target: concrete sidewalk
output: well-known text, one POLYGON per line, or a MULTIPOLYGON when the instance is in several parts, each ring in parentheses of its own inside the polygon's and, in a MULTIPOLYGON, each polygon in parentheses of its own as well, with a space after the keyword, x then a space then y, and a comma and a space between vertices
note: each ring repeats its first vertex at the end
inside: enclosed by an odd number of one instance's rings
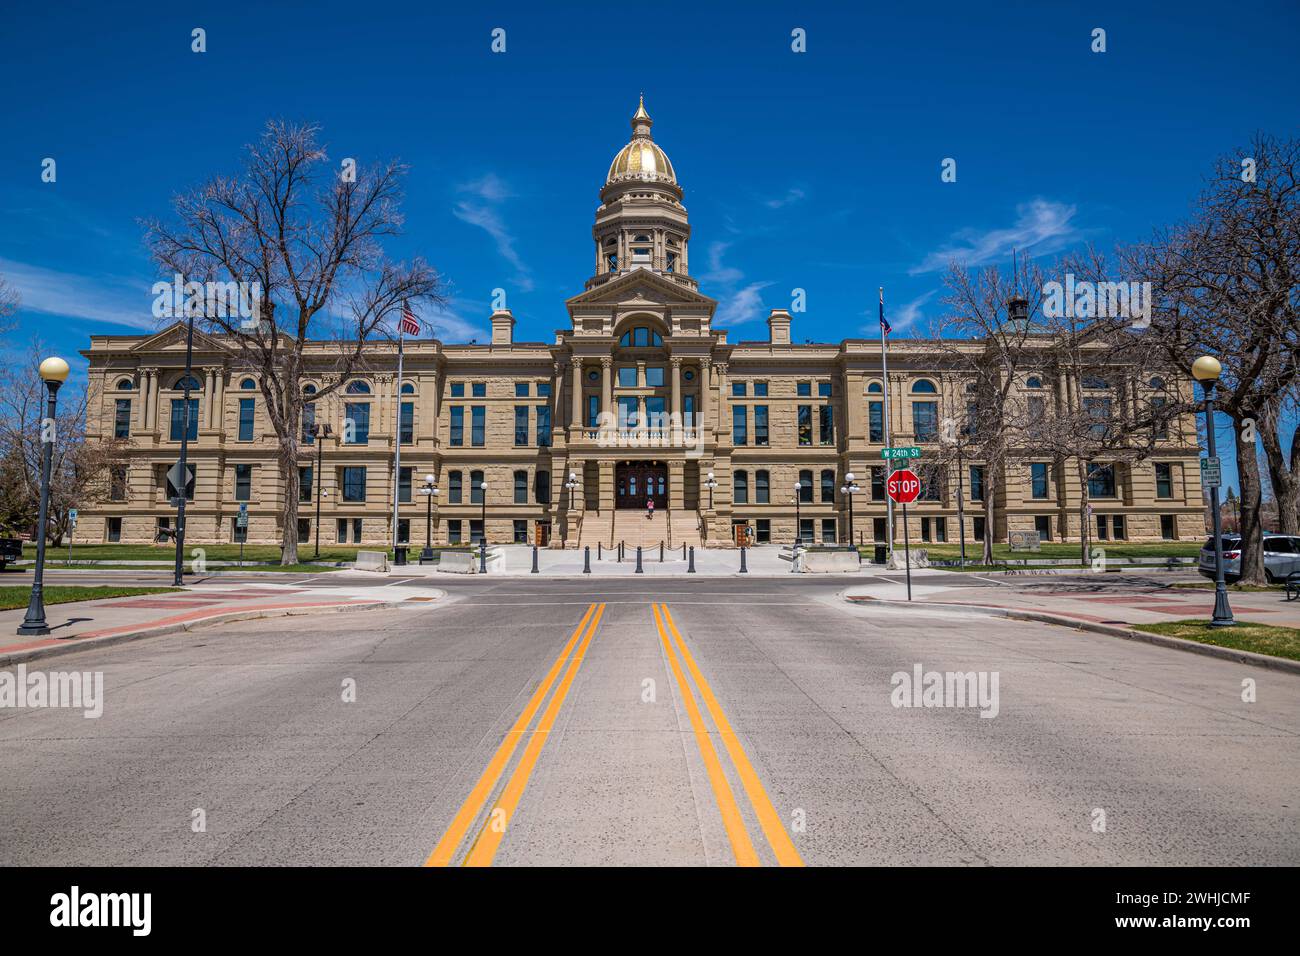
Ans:
POLYGON ((197 585, 178 592, 84 601, 46 606, 46 617, 51 633, 42 637, 21 637, 15 633, 25 617, 25 608, 0 612, 0 666, 98 645, 183 631, 207 624, 263 618, 396 607, 408 601, 425 603, 439 599, 446 593, 425 587, 407 587, 381 582, 347 588, 284 584, 197 585))
MULTIPOLYGON (((582 550, 538 548, 538 576, 572 577, 584 575, 584 555, 582 550)), ((792 573, 788 550, 775 545, 746 549, 747 574, 757 576, 787 576, 792 573)), ((702 576, 730 576, 740 574, 740 550, 733 548, 697 548, 694 560, 695 574, 702 576)), ((664 550, 664 560, 660 562, 660 548, 655 546, 642 551, 642 575, 687 575, 688 561, 683 559, 681 547, 664 550)), ((603 549, 599 558, 594 548, 590 551, 591 576, 619 576, 636 574, 636 548, 627 548, 622 561, 617 561, 617 550, 603 549)), ((489 546, 489 552, 500 551, 503 555, 503 568, 499 571, 489 571, 490 576, 532 576, 532 547, 527 545, 489 546)), ((425 575, 447 580, 463 579, 467 575, 437 571, 437 565, 424 566, 412 565, 390 567, 391 575, 425 575)), ((863 563, 864 572, 874 566, 863 563)))

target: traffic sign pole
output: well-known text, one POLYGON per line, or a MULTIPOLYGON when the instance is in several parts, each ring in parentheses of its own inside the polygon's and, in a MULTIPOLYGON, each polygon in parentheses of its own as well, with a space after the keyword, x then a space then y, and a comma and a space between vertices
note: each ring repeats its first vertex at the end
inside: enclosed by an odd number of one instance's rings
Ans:
POLYGON ((904 498, 902 505, 902 511, 904 531, 905 547, 905 566, 907 590, 907 601, 912 602, 912 595, 910 575, 910 539, 908 526, 907 507, 908 499, 904 498))
POLYGON ((887 481, 886 488, 889 498, 902 504, 905 548, 905 566, 908 600, 912 601, 910 574, 910 534, 907 522, 907 505, 918 497, 920 489, 919 477, 909 469, 902 469, 893 473, 887 481))

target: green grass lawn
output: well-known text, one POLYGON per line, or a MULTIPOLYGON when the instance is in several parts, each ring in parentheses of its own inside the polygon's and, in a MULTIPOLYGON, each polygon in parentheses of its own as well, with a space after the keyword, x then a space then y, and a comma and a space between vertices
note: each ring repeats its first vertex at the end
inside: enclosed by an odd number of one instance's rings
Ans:
MULTIPOLYGON (((183 589, 164 587, 122 587, 106 586, 90 587, 68 586, 46 586, 43 590, 43 600, 46 605, 60 604, 81 601, 176 592, 183 589)), ((30 586, 0 586, 0 610, 8 610, 26 608, 30 600, 30 586)))
POLYGON ((1212 628, 1206 620, 1181 620, 1179 621, 1132 625, 1139 630, 1181 638, 1211 645, 1248 651, 1300 661, 1300 629, 1243 622, 1239 622, 1234 627, 1212 628))
MULTIPOLYGON (((291 566, 278 566, 281 555, 279 546, 247 545, 244 550, 244 561, 258 565, 254 570, 297 572, 307 571, 316 572, 331 570, 325 564, 354 561, 358 548, 337 546, 322 547, 319 558, 313 557, 313 547, 309 544, 299 548, 299 563, 291 566)), ((72 565, 98 561, 139 561, 170 562, 174 555, 174 545, 104 544, 77 545, 74 541, 72 565)), ((186 544, 186 566, 190 568, 195 548, 202 548, 208 561, 239 561, 239 545, 225 544, 186 544)), ((65 546, 60 548, 48 547, 46 553, 47 566, 58 567, 67 565, 67 550, 65 546)), ((34 544, 24 546, 24 559, 34 560, 36 551, 34 544)), ((417 546, 409 549, 409 559, 414 562, 423 548, 417 546)), ((468 550, 464 547, 434 547, 435 556, 446 550, 468 550)), ((390 562, 394 554, 389 551, 390 562)))
MULTIPOLYGON (((1201 541, 1139 543, 1133 544, 1093 541, 1090 547, 1104 549, 1107 558, 1159 558, 1176 557, 1185 558, 1199 556, 1201 541)), ((1048 542, 1042 544, 1039 552, 1013 552, 1007 544, 994 544, 993 555, 995 560, 1016 559, 1079 559, 1081 546, 1077 543, 1048 542)), ((942 544, 913 542, 912 547, 925 549, 931 559, 954 560, 960 558, 960 544, 950 541, 942 544)), ((978 560, 982 555, 982 543, 968 539, 966 551, 968 560, 978 560)), ((864 546, 861 551, 869 556, 873 551, 873 546, 864 546)), ((896 543, 896 548, 901 548, 901 541, 896 543)))

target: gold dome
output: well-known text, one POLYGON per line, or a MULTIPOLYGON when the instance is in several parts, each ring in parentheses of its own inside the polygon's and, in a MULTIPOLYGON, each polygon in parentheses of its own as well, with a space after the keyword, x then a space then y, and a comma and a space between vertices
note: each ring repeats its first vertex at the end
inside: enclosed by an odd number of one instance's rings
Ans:
POLYGON ((653 122, 645 109, 643 96, 632 119, 633 135, 631 141, 617 153, 611 164, 606 182, 613 182, 624 179, 643 179, 667 181, 676 184, 675 172, 665 152, 652 140, 650 131, 653 122))

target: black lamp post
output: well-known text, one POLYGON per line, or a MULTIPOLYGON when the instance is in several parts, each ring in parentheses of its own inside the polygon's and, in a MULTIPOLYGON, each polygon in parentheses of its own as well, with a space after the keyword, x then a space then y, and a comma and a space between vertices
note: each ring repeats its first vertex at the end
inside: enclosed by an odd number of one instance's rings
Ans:
POLYGON ((486 498, 488 486, 486 481, 480 482, 481 500, 481 530, 480 553, 480 573, 486 573, 486 549, 487 537, 486 514, 486 498))
MULTIPOLYGON (((1215 602, 1211 623, 1212 627, 1234 626, 1235 622, 1229 603, 1224 574, 1221 518, 1218 486, 1210 487, 1213 534, 1216 567, 1215 586, 1215 602)), ((1213 394, 1221 373, 1221 363, 1211 356, 1201 356, 1192 365, 1193 376, 1202 384, 1207 434, 1208 455, 1212 459, 1217 459, 1215 434, 1213 394)), ((1243 564, 1245 552, 1243 547, 1243 564)))
POLYGON ((431 545, 431 518, 433 498, 438 492, 434 475, 427 474, 422 488, 418 489, 418 493, 427 497, 426 527, 426 543, 420 557, 420 563, 433 562, 433 553, 431 545))
POLYGON ((56 393, 69 374, 69 367, 66 361, 56 356, 43 361, 39 367, 39 373, 47 388, 47 412, 41 424, 42 461, 37 533, 37 553, 29 604, 24 620, 17 630, 19 636, 39 636, 49 634, 43 601, 43 575, 46 545, 50 482, 54 441, 57 437, 56 418, 56 393))
POLYGON ((848 502, 848 535, 849 543, 852 547, 854 541, 854 526, 853 497, 860 489, 855 482, 855 475, 851 472, 847 472, 844 477, 845 483, 840 490, 848 502))
POLYGON ((794 543, 796 548, 802 543, 801 524, 801 491, 802 485, 801 481, 794 482, 794 501, 796 505, 796 522, 794 543))
POLYGON ((175 532, 174 586, 183 586, 183 569, 187 495, 189 490, 189 477, 187 461, 188 440, 191 422, 190 396, 192 376, 192 357, 195 309, 187 307, 187 333, 185 370, 182 380, 183 426, 177 475, 178 479, 176 491, 177 522, 175 532))
POLYGON ((330 425, 326 423, 313 424, 312 431, 313 439, 317 447, 317 459, 315 475, 316 493, 315 536, 314 558, 320 558, 320 549, 321 504, 323 480, 322 466, 323 456, 323 446, 322 439, 328 437, 333 433, 330 425))

